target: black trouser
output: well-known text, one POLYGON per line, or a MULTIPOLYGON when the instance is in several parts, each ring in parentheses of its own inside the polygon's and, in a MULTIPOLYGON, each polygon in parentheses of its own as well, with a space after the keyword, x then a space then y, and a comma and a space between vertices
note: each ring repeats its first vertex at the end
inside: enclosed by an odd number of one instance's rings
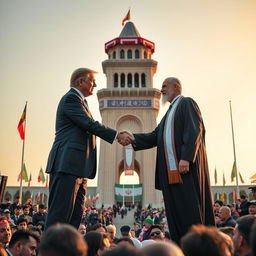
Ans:
POLYGON ((46 229, 50 226, 57 223, 67 223, 72 225, 77 228, 79 227, 83 212, 84 199, 86 194, 87 184, 87 178, 78 178, 72 175, 63 173, 50 173, 49 193, 48 208, 48 213, 46 223, 46 229))

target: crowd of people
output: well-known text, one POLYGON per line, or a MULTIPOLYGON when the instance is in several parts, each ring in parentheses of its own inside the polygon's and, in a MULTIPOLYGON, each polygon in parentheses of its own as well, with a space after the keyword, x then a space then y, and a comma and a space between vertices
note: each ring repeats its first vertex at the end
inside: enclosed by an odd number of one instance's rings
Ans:
MULTIPOLYGON (((85 208, 82 220, 78 229, 68 224, 57 224, 53 225, 44 232, 44 226, 47 216, 47 208, 42 204, 36 207, 32 205, 30 199, 23 205, 19 204, 18 196, 13 203, 1 203, 0 231, 0 255, 25 256, 64 256, 82 255, 93 256, 111 256, 115 255, 130 256, 178 256, 182 255, 189 256, 211 255, 218 256, 256 256, 256 200, 248 201, 244 195, 234 205, 230 204, 226 205, 220 200, 215 201, 213 206, 216 224, 215 226, 193 225, 190 229, 182 238, 178 245, 171 240, 166 223, 165 209, 152 208, 150 205, 146 208, 139 206, 134 210, 134 226, 124 225, 120 228, 120 236, 117 236, 117 231, 116 227, 113 223, 116 216, 124 210, 124 214, 131 209, 115 206, 106 209, 103 205, 101 209, 91 208, 85 208)), ((252 188, 254 199, 256 199, 256 186, 252 188)))

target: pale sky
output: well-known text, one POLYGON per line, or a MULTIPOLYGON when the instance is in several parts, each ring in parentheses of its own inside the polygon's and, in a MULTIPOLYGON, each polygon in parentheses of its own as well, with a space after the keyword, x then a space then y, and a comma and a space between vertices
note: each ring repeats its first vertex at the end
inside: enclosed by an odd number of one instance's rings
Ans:
MULTIPOLYGON (((0 144, 0 170, 2 175, 8 175, 8 185, 18 185, 17 178, 20 170, 22 142, 17 131, 17 125, 26 101, 28 101, 25 158, 28 174, 32 173, 32 185, 38 185, 37 178, 41 165, 45 170, 48 154, 53 143, 56 108, 61 97, 69 88, 69 78, 74 69, 81 67, 87 67, 98 71, 97 80, 98 89, 106 88, 106 79, 100 62, 108 58, 104 51, 104 43, 120 35, 122 28, 121 21, 131 7, 131 18, 142 37, 155 42, 156 50, 152 58, 158 62, 157 72, 154 78, 154 87, 160 89, 163 80, 170 76, 178 77, 183 85, 183 94, 196 100, 202 112, 206 129, 206 140, 211 180, 214 186, 214 169, 216 165, 218 176, 218 185, 222 185, 222 176, 224 171, 227 183, 230 184, 230 176, 233 163, 233 151, 229 107, 229 100, 232 100, 234 126, 238 169, 248 185, 250 181, 249 177, 256 173, 255 155, 256 139, 255 129, 256 125, 256 93, 256 0, 156 0, 112 0, 106 1, 72 0, 0 0, 0 61, 1 65, 0 74, 1 79, 0 110, 1 121, 0 144)), ((96 94, 87 100, 95 120, 101 120, 96 94)), ((161 108, 159 115, 158 123, 166 110, 161 108)))

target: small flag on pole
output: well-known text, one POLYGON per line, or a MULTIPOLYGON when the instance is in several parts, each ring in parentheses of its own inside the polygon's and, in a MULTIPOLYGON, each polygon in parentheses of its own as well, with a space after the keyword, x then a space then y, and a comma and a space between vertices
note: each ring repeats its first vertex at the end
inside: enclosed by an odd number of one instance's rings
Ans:
POLYGON ((27 102, 24 108, 23 112, 19 121, 17 128, 20 135, 20 137, 23 141, 25 137, 24 122, 26 118, 26 114, 27 102))
POLYGON ((122 21, 122 26, 124 26, 125 21, 130 20, 130 9, 127 14, 123 20, 122 21))
POLYGON ((223 172, 223 186, 227 185, 226 184, 225 176, 223 172))
POLYGON ((28 189, 30 186, 30 182, 31 184, 32 177, 31 172, 28 180, 28 189))
POLYGON ((225 202, 225 193, 223 191, 221 194, 221 201, 224 202, 225 202))
POLYGON ((48 188, 48 174, 46 177, 46 181, 45 188, 48 188))
POLYGON ((44 185, 45 179, 44 173, 42 168, 42 166, 41 168, 38 175, 38 182, 41 182, 41 180, 44 185))
POLYGON ((236 162, 234 161, 231 174, 231 182, 233 182, 235 177, 236 177, 237 173, 237 171, 236 162))
POLYGON ((215 177, 215 186, 217 183, 217 171, 215 166, 214 179, 215 177))
MULTIPOLYGON (((22 180, 25 180, 23 181, 28 182, 28 177, 26 167, 24 162, 22 172, 22 180)), ((18 176, 18 181, 20 181, 20 173, 18 176)))
POLYGON ((234 203, 237 199, 237 196, 236 189, 234 187, 233 198, 234 203))
POLYGON ((241 183, 245 183, 240 172, 239 171, 239 175, 241 183))

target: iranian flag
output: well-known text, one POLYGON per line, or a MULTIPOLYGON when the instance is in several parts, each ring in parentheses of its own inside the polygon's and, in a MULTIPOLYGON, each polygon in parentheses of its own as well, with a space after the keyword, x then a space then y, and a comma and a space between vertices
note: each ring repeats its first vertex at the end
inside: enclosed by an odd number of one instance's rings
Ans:
POLYGON ((20 135, 20 137, 23 141, 25 137, 25 129, 24 125, 26 118, 26 116, 27 102, 24 108, 23 112, 19 121, 17 128, 20 135))
POLYGON ((125 21, 130 20, 130 9, 127 14, 123 20, 122 21, 122 26, 124 26, 125 21))
POLYGON ((41 182, 41 180, 44 185, 45 179, 44 173, 42 168, 42 166, 41 168, 38 175, 38 182, 41 182))

